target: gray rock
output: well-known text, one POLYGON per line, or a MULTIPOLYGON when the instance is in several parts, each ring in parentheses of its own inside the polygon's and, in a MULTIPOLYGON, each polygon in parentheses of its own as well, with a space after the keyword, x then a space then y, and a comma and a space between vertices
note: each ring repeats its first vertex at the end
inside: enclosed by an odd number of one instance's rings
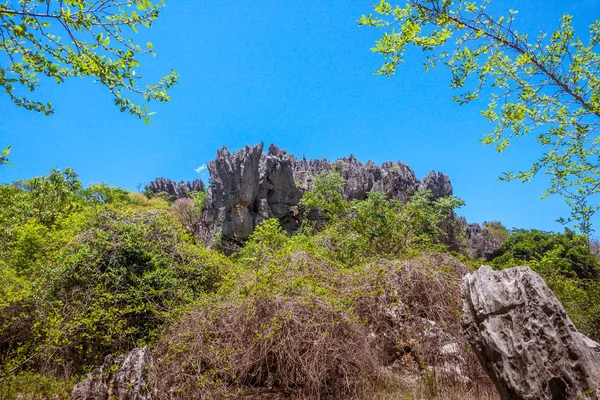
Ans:
POLYGON ((211 184, 209 188, 204 219, 212 232, 220 233, 227 239, 238 241, 244 241, 252 232, 255 225, 256 211, 259 205, 260 183, 259 166, 263 148, 263 143, 251 147, 247 146, 237 153, 230 153, 226 147, 218 151, 216 159, 208 163, 208 168, 211 178, 211 184))
POLYGON ((459 222, 462 226, 464 235, 459 246, 464 249, 467 255, 471 258, 482 258, 489 261, 499 249, 504 241, 509 237, 509 231, 500 224, 496 222, 484 222, 483 226, 476 223, 468 223, 464 217, 459 217, 459 222))
POLYGON ((484 369, 494 382, 502 398, 514 400, 527 399, 555 399, 600 398, 594 391, 600 390, 600 345, 578 332, 558 300, 540 276, 527 267, 518 267, 495 272, 488 266, 483 266, 478 270, 464 277, 462 284, 463 312, 463 327, 470 343, 484 369))
POLYGON ((148 400, 157 398, 155 366, 153 353, 145 347, 134 349, 126 355, 121 355, 114 358, 110 355, 106 357, 103 364, 92 373, 88 375, 86 379, 76 384, 72 391, 71 396, 72 400, 148 400))
POLYGON ((430 190, 435 198, 445 197, 453 195, 453 190, 452 185, 448 176, 440 172, 436 173, 432 169, 427 176, 426 175, 420 184, 419 188, 425 190, 430 190))
POLYGON ((177 183, 169 179, 162 178, 158 178, 145 186, 145 190, 155 193, 163 192, 168 193, 172 200, 180 199, 185 197, 189 191, 202 191, 206 189, 202 180, 197 179, 191 182, 186 183, 182 181, 177 183))
POLYGON ((263 207, 258 210, 261 217, 265 219, 274 217, 285 221, 284 226, 288 226, 290 230, 296 227, 297 220, 295 218, 298 211, 293 208, 298 206, 301 196, 300 188, 295 185, 293 170, 294 165, 297 161, 293 155, 287 154, 285 150, 281 150, 276 146, 272 144, 269 148, 268 153, 261 158, 260 167, 260 200, 267 200, 260 203, 263 207))
MULTIPOLYGON (((370 161, 365 164, 360 163, 353 155, 335 161, 298 159, 274 145, 269 146, 268 153, 263 153, 264 145, 260 143, 232 153, 225 147, 218 151, 216 159, 208 163, 211 184, 208 189, 206 207, 202 217, 202 231, 199 235, 208 243, 219 235, 227 248, 233 250, 244 242, 262 221, 269 218, 278 218, 286 231, 293 232, 300 224, 298 207, 302 194, 313 187, 315 179, 318 175, 336 171, 345 179, 345 185, 342 193, 344 200, 365 199, 368 193, 373 190, 385 193, 392 199, 407 201, 411 193, 422 187, 432 190, 435 196, 446 196, 452 194, 452 187, 449 179, 445 174, 431 172, 421 183, 410 168, 401 162, 385 162, 380 166, 370 161)), ((195 190, 195 182, 186 184, 159 178, 146 187, 153 192, 166 192, 175 198, 185 197, 188 190, 195 190)), ((322 219, 320 215, 307 215, 317 220, 322 219)))

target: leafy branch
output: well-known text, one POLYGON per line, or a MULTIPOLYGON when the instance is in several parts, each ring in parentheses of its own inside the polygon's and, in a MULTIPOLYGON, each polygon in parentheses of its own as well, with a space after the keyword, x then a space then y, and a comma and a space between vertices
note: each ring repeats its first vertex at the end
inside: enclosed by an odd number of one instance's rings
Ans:
POLYGON ((600 55, 595 51, 600 39, 600 20, 590 25, 590 41, 586 44, 574 35, 571 16, 563 15, 559 28, 550 35, 542 34, 532 40, 527 34, 520 34, 513 26, 517 11, 510 10, 508 15, 495 18, 486 12, 490 1, 409 0, 405 7, 394 6, 384 0, 375 6, 376 15, 364 15, 359 21, 360 25, 386 29, 372 50, 384 55, 385 61, 378 73, 389 77, 394 74, 409 45, 428 53, 424 64, 426 70, 439 64, 444 65, 452 73, 451 88, 463 91, 453 98, 460 104, 468 103, 484 95, 489 96, 488 106, 480 113, 495 125, 493 131, 485 135, 481 142, 494 146, 498 152, 503 152, 516 137, 534 133, 545 153, 525 171, 505 173, 501 180, 513 180, 530 181, 540 172, 550 177, 550 184, 543 197, 559 193, 571 208, 571 217, 560 221, 565 223, 575 221, 577 226, 586 236, 592 232, 591 219, 600 207, 593 199, 600 191, 599 139, 600 119, 600 55))

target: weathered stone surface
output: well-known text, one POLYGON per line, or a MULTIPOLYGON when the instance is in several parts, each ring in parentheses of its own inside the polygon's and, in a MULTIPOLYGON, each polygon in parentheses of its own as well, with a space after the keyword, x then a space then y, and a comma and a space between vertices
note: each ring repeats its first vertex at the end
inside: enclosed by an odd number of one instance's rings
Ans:
POLYGON ((106 357, 103 364, 92 373, 83 381, 76 384, 72 391, 71 396, 72 400, 149 400, 157 397, 153 353, 145 347, 134 349, 126 355, 121 355, 114 358, 110 355, 106 357))
POLYGON ((224 237, 232 240, 241 241, 247 238, 254 230, 256 213, 259 205, 260 181, 259 166, 262 155, 263 147, 262 143, 251 147, 247 146, 239 152, 230 153, 226 147, 218 151, 216 159, 208 163, 208 168, 211 178, 211 184, 208 191, 205 220, 213 233, 221 233, 224 237))
POLYGON ((600 345, 578 332, 558 300, 540 276, 527 267, 518 267, 495 272, 488 266, 483 266, 478 270, 464 277, 462 285, 463 309, 463 327, 470 343, 485 370, 494 382, 502 398, 511 400, 599 398, 594 392, 600 390, 600 345))
POLYGON ((181 181, 177 183, 169 179, 162 178, 158 178, 150 183, 144 188, 148 191, 155 193, 165 192, 175 199, 185 198, 188 191, 203 191, 205 188, 204 184, 201 180, 197 179, 191 182, 187 182, 181 181))

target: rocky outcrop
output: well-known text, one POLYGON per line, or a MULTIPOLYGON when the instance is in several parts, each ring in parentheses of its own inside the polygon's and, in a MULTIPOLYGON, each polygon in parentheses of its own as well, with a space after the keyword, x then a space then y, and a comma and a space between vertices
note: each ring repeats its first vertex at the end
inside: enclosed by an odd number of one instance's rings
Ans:
POLYGON ((365 164, 361 163, 352 154, 347 158, 342 158, 330 163, 325 160, 305 160, 295 161, 293 166, 294 172, 294 181, 298 183, 304 191, 312 189, 314 179, 317 175, 332 172, 338 172, 345 182, 342 194, 346 200, 356 199, 363 200, 370 191, 384 192, 391 198, 406 201, 410 193, 419 188, 419 182, 414 173, 409 167, 402 163, 385 162, 380 166, 370 161, 365 164))
POLYGON ((464 217, 459 217, 459 221, 463 229, 463 237, 459 247, 464 248, 469 258, 490 260, 500 248, 503 242, 507 239, 509 234, 508 230, 499 223, 495 222, 485 222, 481 225, 474 223, 468 223, 464 217))
POLYGON ((423 190, 431 190, 433 197, 437 198, 449 196, 453 195, 453 190, 452 185, 448 176, 440 172, 436 173, 432 169, 429 174, 425 176, 421 183, 420 182, 419 188, 423 190))
POLYGON ((487 265, 464 277, 462 285, 463 311, 463 327, 470 343, 484 369, 493 380, 502 398, 514 400, 529 399, 551 400, 556 399, 597 398, 600 387, 600 345, 578 332, 560 303, 540 276, 527 267, 518 267, 495 272, 487 265))
POLYGON ((191 182, 187 182, 181 181, 177 183, 169 179, 161 178, 157 178, 156 180, 151 182, 145 186, 145 190, 155 193, 159 193, 163 192, 168 194, 173 200, 186 197, 187 193, 190 191, 201 191, 205 190, 205 186, 202 180, 197 179, 191 182))
POLYGON ((294 157, 273 145, 271 145, 267 154, 263 154, 263 143, 251 147, 247 146, 239 152, 231 153, 225 147, 218 151, 216 159, 208 163, 208 169, 211 175, 211 185, 208 189, 208 196, 204 220, 210 238, 220 234, 225 239, 241 242, 252 233, 256 225, 268 218, 279 218, 286 229, 293 230, 298 224, 297 207, 302 193, 294 181, 293 166, 296 161, 294 157))
POLYGON ((103 364, 93 372, 83 381, 76 384, 72 391, 71 396, 72 400, 148 400, 156 398, 155 362, 152 352, 145 347, 134 349, 126 355, 121 355, 114 358, 110 355, 106 357, 103 364))
MULTIPOLYGON (((246 240, 260 222, 268 218, 278 218, 285 230, 292 232, 300 225, 298 207, 302 194, 313 187, 317 175, 336 171, 344 178, 345 183, 342 194, 345 199, 365 199, 368 193, 373 190, 385 193, 392 199, 407 201, 411 193, 421 188, 428 189, 437 197, 452 195, 452 186, 448 177, 441 173, 430 172, 421 183, 413 171, 401 162, 388 162, 378 165, 370 161, 365 164, 361 163, 352 155, 335 161, 298 159, 274 145, 269 146, 268 152, 263 153, 263 143, 247 147, 237 152, 229 152, 226 147, 218 150, 216 159, 208 163, 211 184, 208 188, 208 193, 205 210, 202 217, 203 231, 200 235, 207 243, 219 235, 223 241, 228 241, 235 246, 246 240)), ((196 182, 203 186, 200 180, 186 184, 178 183, 160 178, 148 185, 146 189, 156 192, 166 192, 177 198, 185 197, 188 190, 197 190, 196 182)))

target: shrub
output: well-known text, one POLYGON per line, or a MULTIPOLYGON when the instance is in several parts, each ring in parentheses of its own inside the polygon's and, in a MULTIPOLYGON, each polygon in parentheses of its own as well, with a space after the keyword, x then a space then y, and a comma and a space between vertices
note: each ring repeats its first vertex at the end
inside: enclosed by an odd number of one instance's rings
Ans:
POLYGON ((53 239, 67 236, 62 245, 46 256, 38 257, 38 230, 36 226, 16 231, 14 244, 23 247, 23 258, 20 251, 13 251, 10 261, 27 265, 27 274, 19 276, 15 270, 7 268, 4 276, 10 278, 6 284, 13 298, 5 303, 0 320, 0 356, 17 364, 24 360, 23 367, 57 376, 67 376, 87 370, 100 362, 106 354, 124 352, 135 346, 150 343, 155 340, 163 324, 184 308, 198 300, 214 289, 220 274, 220 269, 229 262, 223 257, 204 249, 187 236, 181 227, 168 211, 152 209, 140 211, 122 207, 112 208, 103 206, 74 214, 58 223, 57 228, 65 225, 68 229, 52 233, 53 239), (18 257, 27 259, 29 264, 18 261, 18 257), (20 293, 16 286, 25 282, 20 293), (26 255, 25 249, 35 249, 26 255), (27 240, 21 240, 24 234, 27 240))
POLYGON ((332 172, 325 174, 316 175, 312 189, 305 193, 300 202, 300 208, 304 216, 309 220, 319 219, 323 217, 330 220, 334 220, 342 216, 345 212, 347 208, 347 203, 342 196, 345 181, 338 172, 332 172))
POLYGON ((599 279, 600 264, 588 247, 587 240, 566 228, 564 233, 554 233, 535 230, 513 230, 508 238, 494 255, 492 262, 495 267, 506 267, 526 264, 532 261, 538 261, 547 254, 555 252, 554 267, 567 276, 575 273, 579 278, 588 279, 599 279))
POLYGON ((62 304, 60 313, 51 312, 49 318, 59 321, 44 332, 47 338, 60 337, 65 345, 49 346, 59 354, 62 362, 73 365, 76 371, 82 365, 92 365, 99 362, 106 354, 123 352, 135 345, 142 345, 154 340, 164 322, 168 320, 174 309, 185 306, 212 289, 218 277, 219 260, 193 244, 186 241, 178 225, 167 213, 158 211, 130 212, 118 212, 106 210, 91 222, 90 226, 59 254, 60 266, 52 273, 57 275, 49 279, 48 302, 57 308, 62 304))
POLYGON ((175 216, 188 233, 195 234, 199 234, 201 227, 201 214, 197 212, 195 205, 194 200, 187 198, 182 198, 177 200, 172 204, 171 209, 175 216))
POLYGON ((454 222, 453 209, 462 206, 462 200, 452 197, 433 199, 430 191, 417 191, 405 205, 399 201, 388 199, 384 193, 370 192, 365 201, 354 200, 350 202, 346 216, 336 221, 332 221, 329 225, 318 237, 333 251, 337 260, 349 265, 366 262, 369 258, 387 256, 397 256, 403 254, 413 254, 425 250, 443 250, 444 232, 441 228, 441 224, 454 222))
POLYGON ((272 390, 293 396, 316 399, 329 398, 345 399, 353 398, 373 381, 376 374, 376 356, 366 340, 367 334, 364 326, 353 321, 345 314, 316 299, 308 300, 276 296, 236 305, 228 303, 206 306, 195 311, 167 333, 159 345, 159 391, 167 398, 182 398, 213 399, 253 393, 259 398, 259 393, 272 390))

